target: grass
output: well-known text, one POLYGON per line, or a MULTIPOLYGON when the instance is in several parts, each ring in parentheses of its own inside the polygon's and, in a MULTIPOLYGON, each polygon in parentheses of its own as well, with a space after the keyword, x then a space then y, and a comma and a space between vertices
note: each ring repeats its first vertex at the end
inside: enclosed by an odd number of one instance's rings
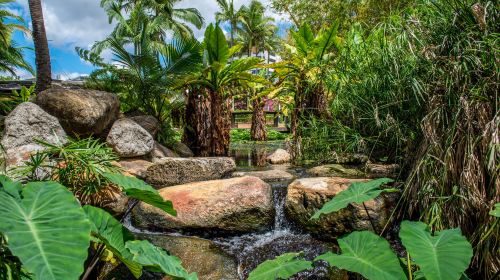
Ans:
MULTIPOLYGON (((241 143, 254 142, 252 141, 251 140, 250 133, 250 129, 232 129, 230 133, 231 141, 233 143, 241 143)), ((285 140, 289 137, 288 133, 281 132, 268 128, 267 131, 268 141, 281 141, 285 140)))

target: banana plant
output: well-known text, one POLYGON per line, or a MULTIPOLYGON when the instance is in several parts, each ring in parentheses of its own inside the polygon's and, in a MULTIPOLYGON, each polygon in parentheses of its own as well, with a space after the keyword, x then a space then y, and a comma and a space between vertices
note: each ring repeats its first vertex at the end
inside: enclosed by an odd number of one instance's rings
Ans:
MULTIPOLYGON (((104 210, 87 205, 82 207, 73 194, 64 186, 56 182, 31 182, 23 185, 4 176, 0 176, 0 233, 6 241, 8 250, 19 259, 23 267, 32 279, 48 280, 65 279, 88 279, 90 273, 104 251, 108 251, 125 264, 136 278, 140 277, 144 269, 155 272, 161 272, 176 279, 197 279, 197 274, 189 273, 183 268, 180 260, 146 241, 137 241, 132 234, 117 220, 104 210), (98 248, 90 261, 86 262, 91 242, 98 248), (83 276, 84 264, 89 264, 83 276)), ((114 174, 105 174, 107 178, 118 186, 124 193, 157 207, 172 215, 176 214, 170 201, 164 201, 156 190, 138 179, 114 174)))
MULTIPOLYGON (((374 233, 370 231, 356 231, 338 240, 340 254, 329 252, 319 256, 312 261, 308 261, 297 255, 291 258, 281 256, 273 261, 274 265, 269 265, 269 261, 263 263, 249 274, 267 275, 271 274, 275 276, 265 279, 278 279, 283 270, 289 267, 295 267, 294 274, 310 268, 317 261, 326 261, 329 265, 357 273, 370 280, 398 280, 424 278, 428 280, 458 280, 465 276, 464 272, 468 267, 472 258, 472 246, 461 233, 460 229, 451 229, 432 232, 429 226, 421 222, 402 221, 399 236, 407 252, 407 259, 401 260, 392 250, 388 241, 374 233), (294 265, 287 265, 299 262, 303 266, 303 270, 294 265), (401 267, 406 266, 406 271, 401 267)), ((360 203, 374 198, 385 191, 379 187, 390 179, 379 179, 368 182, 352 184, 348 189, 340 193, 313 216, 314 219, 321 215, 338 211, 346 207, 350 203, 355 202, 360 203)))

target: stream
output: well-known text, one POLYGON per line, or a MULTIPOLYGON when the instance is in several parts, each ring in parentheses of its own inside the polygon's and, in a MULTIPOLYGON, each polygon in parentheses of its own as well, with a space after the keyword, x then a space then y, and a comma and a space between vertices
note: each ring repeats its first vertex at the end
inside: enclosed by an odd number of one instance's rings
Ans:
MULTIPOLYGON (((275 211, 275 218, 273 227, 268 232, 231 236, 224 236, 208 237, 219 249, 236 260, 238 278, 242 280, 246 279, 248 275, 258 264, 288 252, 302 252, 306 259, 312 260, 317 256, 328 251, 334 250, 334 245, 329 243, 317 240, 303 232, 288 219, 285 212, 285 204, 288 184, 292 181, 282 181, 270 183, 273 193, 273 199, 275 211)), ((254 164, 258 162, 262 162, 262 158, 254 158, 265 156, 277 149, 284 147, 284 142, 279 143, 261 144, 239 144, 231 146, 231 156, 235 158, 237 165, 237 171, 271 170, 277 168, 287 171, 297 177, 304 177, 302 168, 289 168, 285 166, 271 166, 259 167, 254 164)), ((303 279, 339 279, 340 273, 321 262, 316 264, 314 270, 306 271, 298 274, 291 278, 296 280, 303 279)), ((148 232, 134 228, 128 217, 124 225, 134 233, 158 236, 189 237, 178 233, 164 233, 148 232)), ((204 238, 211 235, 207 234, 204 238)))

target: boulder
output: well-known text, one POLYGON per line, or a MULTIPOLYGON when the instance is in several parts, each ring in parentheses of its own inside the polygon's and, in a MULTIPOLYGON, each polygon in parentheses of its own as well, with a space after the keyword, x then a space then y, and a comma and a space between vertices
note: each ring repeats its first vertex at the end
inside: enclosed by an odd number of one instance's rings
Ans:
POLYGON ((305 178, 296 180, 289 185, 286 198, 285 209, 289 217, 315 236, 322 239, 332 240, 344 234, 358 230, 373 230, 371 226, 370 219, 371 218, 378 233, 382 230, 389 219, 397 200, 397 194, 383 194, 376 199, 365 202, 369 214, 369 218, 362 204, 351 204, 346 208, 337 212, 325 215, 316 220, 310 220, 310 217, 327 202, 340 192, 347 189, 352 182, 356 182, 367 181, 367 179, 350 179, 335 177, 331 178, 321 177, 315 178, 305 178))
POLYGON ((334 152, 328 156, 328 163, 337 164, 363 164, 367 163, 369 159, 366 155, 362 154, 342 153, 338 153, 334 152))
POLYGON ((134 116, 129 118, 138 124, 151 134, 152 137, 155 138, 160 130, 160 124, 158 120, 154 117, 149 115, 142 115, 138 116, 134 116))
POLYGON ((141 159, 125 159, 117 162, 116 165, 120 167, 126 175, 129 175, 137 177, 143 179, 147 170, 152 164, 151 162, 141 159))
POLYGON ((259 178, 264 181, 267 182, 273 182, 282 181, 293 180, 294 176, 291 174, 285 171, 281 170, 276 170, 272 169, 274 170, 259 171, 239 172, 234 172, 231 177, 236 177, 251 176, 259 178))
POLYGON ((267 157, 267 159, 270 163, 275 164, 280 164, 289 163, 291 160, 291 155, 285 150, 281 149, 277 149, 277 150, 267 157))
POLYGON ((152 162, 156 162, 161 159, 167 157, 179 157, 179 155, 159 143, 155 141, 154 147, 149 156, 149 157, 152 162))
POLYGON ((62 146, 68 142, 67 136, 65 132, 57 119, 47 113, 34 103, 28 102, 19 104, 6 118, 4 130, 1 144, 6 151, 23 146, 33 147, 41 145, 34 140, 41 140, 53 145, 62 146))
POLYGON ((317 166, 309 169, 306 171, 308 175, 318 177, 333 177, 354 178, 366 178, 366 174, 362 171, 357 168, 353 167, 349 167, 338 164, 329 164, 327 165, 317 166))
POLYGON ((174 230, 191 231, 195 232, 200 231, 204 232, 209 231, 218 232, 241 233, 266 230, 274 223, 274 211, 271 186, 256 177, 241 177, 229 179, 199 182, 163 188, 159 192, 164 199, 172 201, 177 213, 176 217, 172 216, 157 208, 144 203, 137 204, 132 213, 132 221, 135 226, 142 229, 169 231, 174 230))
POLYGON ((37 104, 50 114, 58 118, 61 124, 67 133, 74 134, 81 136, 96 135, 101 135, 108 129, 118 117, 120 105, 118 98, 115 94, 100 91, 83 89, 68 89, 60 87, 53 87, 38 94, 36 100, 37 104))
POLYGON ((188 183, 193 182, 220 179, 234 171, 236 168, 235 162, 232 158, 220 157, 216 158, 165 158, 161 159, 148 168, 146 174, 146 182, 157 188, 188 183))
POLYGON ((106 141, 111 146, 118 156, 125 158, 143 156, 148 154, 154 149, 154 141, 152 136, 143 128, 132 120, 125 118, 116 121, 113 125, 109 133, 106 141))
POLYGON ((194 155, 194 154, 188 146, 181 142, 175 142, 172 146, 173 151, 182 157, 193 157, 194 155))
POLYGON ((370 178, 382 178, 384 177, 395 178, 401 167, 397 164, 367 164, 366 169, 369 174, 370 178))

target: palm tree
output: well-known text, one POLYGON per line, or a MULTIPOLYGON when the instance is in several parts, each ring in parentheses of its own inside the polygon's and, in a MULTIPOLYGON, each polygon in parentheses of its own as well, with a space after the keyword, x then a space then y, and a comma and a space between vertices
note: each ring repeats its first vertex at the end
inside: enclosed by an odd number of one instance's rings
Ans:
POLYGON ((6 9, 2 8, 3 5, 14 2, 11 0, 0 0, 0 72, 7 72, 15 76, 15 69, 20 68, 25 69, 33 73, 31 66, 24 60, 22 52, 23 48, 17 47, 15 43, 12 39, 13 32, 17 30, 27 33, 30 31, 24 26, 24 22, 22 18, 13 14, 6 9))
POLYGON ((240 14, 235 8, 233 0, 225 1, 227 0, 216 0, 220 8, 220 11, 216 13, 216 19, 219 24, 222 21, 227 21, 230 25, 230 45, 232 48, 235 44, 235 32, 237 31, 240 14))
MULTIPOLYGON (((208 156, 227 156, 229 151, 229 133, 230 129, 229 102, 236 91, 243 89, 248 89, 252 83, 266 82, 259 76, 252 74, 250 70, 257 68, 262 59, 256 57, 240 59, 229 62, 229 58, 235 53, 239 51, 242 47, 237 46, 230 48, 222 30, 219 26, 211 24, 207 29, 205 33, 204 44, 204 59, 201 71, 186 81, 186 84, 191 90, 188 97, 188 104, 196 103, 195 99, 201 99, 205 107, 201 106, 195 107, 198 109, 208 109, 209 113, 204 112, 197 110, 186 110, 187 115, 186 120, 201 120, 203 115, 209 116, 209 120, 204 120, 201 126, 201 131, 194 131, 186 133, 185 138, 196 136, 196 139, 189 139, 188 143, 197 144, 204 143, 194 148, 199 155, 208 156), (191 114, 195 114, 194 118, 191 114)), ((197 127, 193 127, 190 129, 199 129, 198 122, 196 122, 197 127)))
POLYGON ((40 92, 50 87, 52 82, 51 71, 51 66, 50 55, 44 23, 43 13, 42 9, 41 0, 29 0, 28 2, 32 21, 33 31, 32 30, 35 48, 36 60, 36 87, 35 92, 40 92))
POLYGON ((272 36, 275 32, 276 27, 272 23, 275 19, 264 16, 265 9, 261 2, 253 0, 248 7, 242 6, 239 13, 240 15, 241 26, 238 28, 249 56, 252 56, 253 52, 256 55, 262 50, 264 38, 272 36))

